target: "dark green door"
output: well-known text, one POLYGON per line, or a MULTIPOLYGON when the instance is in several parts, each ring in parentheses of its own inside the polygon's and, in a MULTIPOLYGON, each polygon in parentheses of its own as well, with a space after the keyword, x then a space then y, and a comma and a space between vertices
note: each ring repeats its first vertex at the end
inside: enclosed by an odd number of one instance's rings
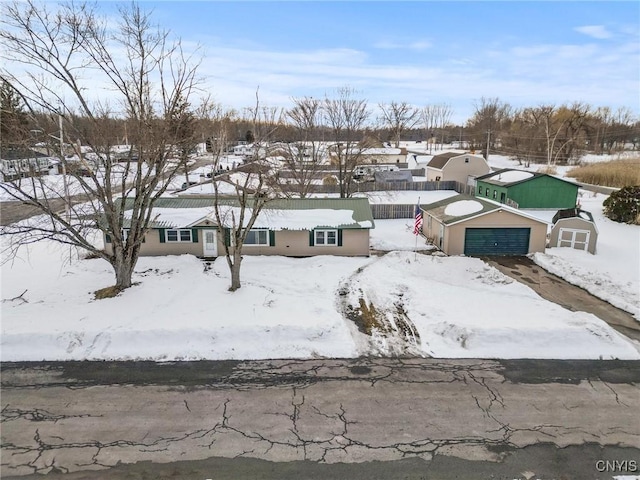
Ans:
POLYGON ((465 242, 464 251, 465 255, 475 256, 490 255, 527 255, 529 247, 530 228, 467 228, 465 231, 465 242))

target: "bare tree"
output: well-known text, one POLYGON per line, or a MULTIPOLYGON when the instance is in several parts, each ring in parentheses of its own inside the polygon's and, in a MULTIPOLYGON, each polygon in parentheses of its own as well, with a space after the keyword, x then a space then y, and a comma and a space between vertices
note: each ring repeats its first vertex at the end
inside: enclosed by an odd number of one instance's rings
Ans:
POLYGON ((346 86, 337 91, 337 98, 330 98, 326 97, 323 101, 323 117, 330 132, 329 151, 333 163, 338 169, 338 182, 341 198, 351 197, 354 170, 361 161, 363 156, 363 150, 368 146, 362 141, 362 131, 370 114, 366 100, 353 98, 355 92, 346 86))
POLYGON ((322 102, 318 99, 304 97, 293 99, 294 106, 285 112, 285 117, 288 121, 289 126, 293 128, 295 141, 287 142, 280 142, 273 153, 282 158, 283 168, 273 177, 277 183, 276 187, 286 196, 295 195, 301 198, 307 197, 313 190, 313 183, 317 178, 326 156, 326 149, 323 143, 318 140, 321 120, 320 116, 322 102))
POLYGON ((439 130, 440 136, 440 150, 443 150, 445 127, 449 126, 453 112, 451 106, 446 104, 435 105, 435 122, 436 126, 439 130))
POLYGON ((162 195, 179 167, 179 162, 170 162, 171 131, 183 103, 188 101, 198 83, 197 72, 199 62, 185 55, 179 41, 170 41, 169 33, 152 26, 150 16, 135 4, 121 9, 117 26, 99 17, 95 5, 70 3, 51 10, 49 5, 27 1, 2 5, 0 38, 4 45, 2 51, 3 65, 1 75, 33 105, 58 117, 61 163, 69 175, 63 175, 65 186, 74 185, 76 196, 60 195, 44 177, 2 185, 9 195, 39 209, 44 214, 27 222, 10 226, 4 233, 10 233, 16 247, 43 239, 48 239, 82 248, 110 263, 115 272, 115 292, 131 286, 132 276, 142 242, 150 221, 155 200, 162 195), (113 133, 105 128, 113 117, 125 117, 131 145, 124 162, 114 156, 113 133), (96 228, 110 239, 109 248, 103 249, 90 240, 96 228), (65 139, 72 139, 73 162, 67 159, 65 139), (98 85, 109 91, 109 99, 99 97, 98 85), (111 108, 111 102, 120 106, 118 110, 111 108), (60 202, 66 207, 63 214, 60 210, 60 202))
POLYGON ((473 148, 482 148, 485 159, 488 161, 489 151, 502 132, 507 126, 512 117, 512 109, 510 105, 501 101, 497 98, 488 98, 482 97, 479 102, 474 103, 475 112, 471 119, 466 123, 471 133, 471 139, 473 143, 473 148))
POLYGON ((434 129, 437 124, 437 109, 436 105, 428 105, 422 108, 421 114, 421 118, 423 127, 427 132, 427 139, 429 146, 429 153, 431 153, 433 145, 434 137, 434 129))
POLYGON ((381 103, 378 105, 382 113, 380 118, 382 126, 388 128, 393 139, 395 148, 399 148, 401 135, 404 131, 412 129, 420 120, 420 110, 412 106, 406 102, 397 102, 393 101, 388 104, 381 103))
POLYGON ((225 235, 224 248, 225 257, 231 274, 230 292, 242 287, 240 275, 242 260, 242 249, 249 235, 257 235, 252 229, 258 217, 269 201, 276 197, 270 179, 272 167, 269 161, 270 140, 279 126, 279 117, 276 109, 261 107, 257 91, 255 107, 246 110, 245 114, 251 121, 254 144, 253 153, 248 162, 231 177, 224 182, 214 178, 214 212, 219 231, 225 235), (233 193, 225 196, 221 189, 221 185, 230 185, 233 189, 233 193))

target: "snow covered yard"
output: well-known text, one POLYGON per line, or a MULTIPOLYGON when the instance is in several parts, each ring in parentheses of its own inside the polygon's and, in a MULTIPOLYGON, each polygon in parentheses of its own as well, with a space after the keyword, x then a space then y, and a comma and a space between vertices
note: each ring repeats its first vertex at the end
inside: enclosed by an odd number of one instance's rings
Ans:
MULTIPOLYGON (((223 257, 209 264, 191 256, 141 257, 133 280, 139 283, 115 298, 95 301, 91 292, 113 283, 111 269, 102 259, 62 261, 70 249, 44 243, 31 246, 29 253, 2 267, 2 361, 94 359, 239 359, 340 357, 399 353, 394 342, 402 342, 404 332, 414 330, 412 338, 419 338, 405 353, 440 357, 543 358, 640 358, 640 354, 634 345, 591 314, 571 312, 538 297, 534 292, 474 258, 431 256, 413 252, 416 238, 411 232, 412 219, 379 221, 372 234, 372 247, 394 251, 382 257, 352 258, 326 256, 301 259, 245 256, 242 269, 243 288, 234 293, 228 292, 228 270, 223 257), (373 305, 387 334, 397 327, 398 311, 406 322, 400 335, 386 335, 380 329, 367 336, 343 315, 348 303, 353 311, 364 305, 373 305), (10 300, 28 290, 21 298, 10 300)), ((428 248, 420 238, 419 248, 428 248)))

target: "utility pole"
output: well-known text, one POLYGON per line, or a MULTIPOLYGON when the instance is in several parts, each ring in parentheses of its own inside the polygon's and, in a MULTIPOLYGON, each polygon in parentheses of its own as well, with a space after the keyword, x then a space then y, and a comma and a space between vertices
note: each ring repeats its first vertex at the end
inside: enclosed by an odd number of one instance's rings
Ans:
POLYGON ((489 154, 490 136, 491 132, 490 128, 487 132, 487 139, 486 156, 486 160, 488 163, 489 159, 489 154))
POLYGON ((60 111, 58 115, 59 119, 60 148, 62 171, 63 177, 63 181, 65 200, 65 208, 66 218, 68 222, 70 219, 70 200, 68 183, 64 150, 63 129, 62 114, 60 111))

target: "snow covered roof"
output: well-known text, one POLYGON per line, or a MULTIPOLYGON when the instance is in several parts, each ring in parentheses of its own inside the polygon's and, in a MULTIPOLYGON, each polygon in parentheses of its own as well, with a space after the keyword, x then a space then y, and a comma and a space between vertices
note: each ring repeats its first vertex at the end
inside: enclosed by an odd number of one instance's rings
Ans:
POLYGON ((563 182, 577 186, 577 184, 566 179, 543 173, 520 170, 508 168, 504 168, 478 177, 475 179, 477 180, 496 185, 503 186, 508 186, 517 184, 528 181, 532 179, 542 177, 544 176, 553 178, 563 182))
MULTIPOLYGON (((309 230, 317 228, 364 229, 374 228, 374 222, 368 198, 339 199, 315 198, 313 199, 282 199, 270 200, 264 207, 254 225, 257 228, 269 228, 281 230, 309 230)), ((185 198, 181 197, 161 197, 156 202, 152 214, 153 221, 150 228, 172 228, 191 227, 205 220, 215 220, 214 197, 185 198)), ((232 198, 220 199, 222 221, 226 226, 230 225, 232 212, 238 219, 240 210, 237 200, 232 198)), ((251 216, 251 208, 246 208, 245 217, 251 216)), ((127 210, 125 206, 125 218, 127 218, 127 210)))
POLYGON ((543 224, 548 224, 548 222, 517 209, 490 200, 463 194, 459 194, 427 205, 420 205, 423 210, 446 225, 451 225, 487 214, 492 212, 501 210, 510 212, 530 219, 543 224))

